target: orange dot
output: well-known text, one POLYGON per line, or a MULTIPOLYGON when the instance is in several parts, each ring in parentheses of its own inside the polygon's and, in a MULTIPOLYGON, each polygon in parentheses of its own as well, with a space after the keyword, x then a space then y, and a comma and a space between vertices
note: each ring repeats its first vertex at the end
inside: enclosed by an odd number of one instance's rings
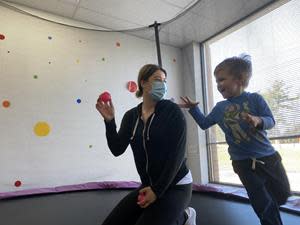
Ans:
POLYGON ((8 100, 4 100, 2 103, 2 104, 4 108, 8 108, 10 106, 10 102, 8 100))

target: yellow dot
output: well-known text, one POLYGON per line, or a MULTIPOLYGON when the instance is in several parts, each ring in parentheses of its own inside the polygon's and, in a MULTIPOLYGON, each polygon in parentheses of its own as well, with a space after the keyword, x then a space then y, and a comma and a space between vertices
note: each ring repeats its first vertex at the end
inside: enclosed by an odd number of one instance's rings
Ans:
POLYGON ((47 136, 49 134, 50 130, 50 126, 45 122, 38 122, 34 127, 34 131, 37 136, 47 136))
POLYGON ((80 60, 78 59, 75 61, 78 63, 80 63, 80 60))

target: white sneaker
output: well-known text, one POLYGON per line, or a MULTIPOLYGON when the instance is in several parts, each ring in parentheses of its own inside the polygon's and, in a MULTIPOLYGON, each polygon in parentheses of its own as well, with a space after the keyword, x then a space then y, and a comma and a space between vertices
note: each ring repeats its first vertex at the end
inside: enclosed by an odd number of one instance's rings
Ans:
POLYGON ((188 215, 188 219, 186 221, 184 225, 196 225, 196 212, 193 208, 189 207, 185 209, 185 213, 188 215))

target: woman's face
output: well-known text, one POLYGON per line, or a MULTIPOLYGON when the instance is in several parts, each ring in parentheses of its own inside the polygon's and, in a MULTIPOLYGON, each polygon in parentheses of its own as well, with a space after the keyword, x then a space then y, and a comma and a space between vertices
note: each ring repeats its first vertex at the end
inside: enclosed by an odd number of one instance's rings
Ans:
POLYGON ((143 93, 145 94, 149 94, 152 89, 152 84, 155 80, 156 81, 166 82, 166 76, 164 72, 160 70, 157 70, 156 72, 151 75, 148 79, 149 80, 144 81, 143 79, 141 82, 141 84, 143 88, 143 93))

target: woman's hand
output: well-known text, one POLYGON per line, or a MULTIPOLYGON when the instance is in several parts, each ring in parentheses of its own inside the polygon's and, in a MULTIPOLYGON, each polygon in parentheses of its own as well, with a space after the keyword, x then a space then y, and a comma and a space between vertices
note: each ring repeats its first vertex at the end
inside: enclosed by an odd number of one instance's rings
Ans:
POLYGON ((100 97, 99 97, 96 104, 96 108, 102 116, 103 117, 105 121, 111 121, 114 117, 114 108, 113 104, 111 100, 105 103, 106 102, 101 101, 100 97))
POLYGON ((192 108, 198 105, 199 103, 200 102, 196 102, 190 99, 190 98, 186 96, 184 97, 182 96, 180 97, 184 103, 183 103, 177 105, 181 108, 192 108))
POLYGON ((157 198, 155 193, 152 190, 150 186, 144 188, 139 191, 139 194, 144 196, 143 199, 143 201, 139 202, 137 202, 138 206, 139 204, 141 208, 146 208, 151 204, 156 201, 157 198))

